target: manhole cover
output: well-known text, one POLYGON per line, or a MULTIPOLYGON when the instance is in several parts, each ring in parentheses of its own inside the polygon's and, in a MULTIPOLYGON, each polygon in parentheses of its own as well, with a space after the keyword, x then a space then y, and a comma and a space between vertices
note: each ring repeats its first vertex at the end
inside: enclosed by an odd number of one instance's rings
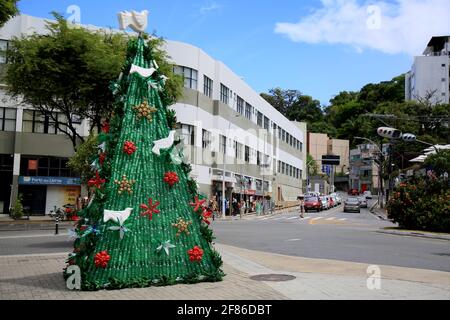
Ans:
POLYGON ((291 275, 279 274, 263 274, 259 275, 251 276, 250 279, 257 281, 269 281, 280 282, 293 280, 297 277, 291 275))

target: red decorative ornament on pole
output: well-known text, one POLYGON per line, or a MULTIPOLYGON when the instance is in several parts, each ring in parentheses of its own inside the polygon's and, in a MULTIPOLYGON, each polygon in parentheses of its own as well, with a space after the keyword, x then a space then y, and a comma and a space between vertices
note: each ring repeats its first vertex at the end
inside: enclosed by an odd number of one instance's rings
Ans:
POLYGON ((179 182, 179 180, 178 175, 174 172, 167 172, 164 177, 164 181, 171 187, 175 184, 179 182))
POLYGON ((106 121, 104 121, 102 125, 102 132, 105 133, 109 133, 110 129, 110 126, 108 122, 106 121))
POLYGON ((96 186, 99 190, 106 181, 105 179, 101 179, 99 175, 98 171, 96 171, 96 177, 89 180, 88 183, 88 185, 89 187, 96 186))
POLYGON ((97 268, 101 268, 105 269, 106 268, 109 261, 110 261, 111 257, 109 256, 107 251, 103 251, 96 254, 94 259, 95 265, 97 268))
POLYGON ((192 249, 188 250, 188 252, 189 258, 191 262, 198 262, 202 260, 203 252, 203 251, 199 246, 196 246, 192 249))
POLYGON ((99 157, 99 161, 100 165, 104 165, 103 164, 106 159, 106 153, 104 152, 100 154, 99 157))

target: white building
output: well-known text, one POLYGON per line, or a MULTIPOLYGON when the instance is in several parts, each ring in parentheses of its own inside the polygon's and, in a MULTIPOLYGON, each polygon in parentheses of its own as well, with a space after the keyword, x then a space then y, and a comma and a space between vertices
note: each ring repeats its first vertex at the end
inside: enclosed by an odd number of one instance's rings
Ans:
MULTIPOLYGON (((176 66, 174 71, 184 75, 185 81, 184 95, 174 106, 180 126, 180 133, 184 139, 186 157, 193 168, 192 175, 198 180, 200 192, 210 196, 217 195, 219 200, 221 196, 224 163, 225 158, 225 177, 227 198, 232 197, 249 199, 270 195, 277 201, 295 201, 297 196, 302 193, 303 181, 306 177, 306 124, 291 122, 264 100, 253 89, 221 62, 213 59, 200 49, 186 43, 167 41, 164 47, 176 66)), ((24 203, 35 213, 47 213, 54 205, 61 206, 68 198, 67 194, 75 194, 81 191, 79 183, 73 179, 76 175, 63 168, 64 164, 73 153, 71 143, 65 136, 45 127, 45 123, 31 106, 19 104, 9 99, 0 99, 0 211, 7 212, 19 192, 24 194, 24 203)), ((10 38, 34 32, 45 33, 45 19, 21 15, 10 20, 0 31, 0 47, 7 48, 10 38)), ((79 132, 84 136, 88 135, 89 123, 83 119, 79 124, 79 132)), ((0 72, 6 60, 3 56, 0 61, 0 72)), ((0 90, 0 95, 4 96, 4 85, 0 90)))
POLYGON ((407 101, 423 99, 432 94, 431 101, 434 104, 446 104, 450 103, 450 36, 440 36, 438 37, 432 37, 427 46, 422 56, 418 56, 414 58, 414 63, 411 70, 406 74, 405 83, 405 96, 407 101))

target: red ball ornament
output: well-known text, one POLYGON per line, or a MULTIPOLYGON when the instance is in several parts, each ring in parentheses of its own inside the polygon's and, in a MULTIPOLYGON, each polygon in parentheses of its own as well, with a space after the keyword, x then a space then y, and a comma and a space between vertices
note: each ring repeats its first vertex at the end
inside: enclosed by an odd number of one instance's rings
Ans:
POLYGON ((203 250, 198 246, 196 246, 192 249, 188 250, 189 260, 192 262, 197 262, 202 260, 203 252, 203 250))
POLYGON ((108 254, 107 251, 103 251, 96 254, 94 259, 95 265, 97 268, 101 268, 105 269, 107 266, 107 265, 111 258, 108 254))
POLYGON ((129 155, 132 155, 135 151, 136 153, 137 148, 134 143, 130 141, 126 141, 124 144, 123 151, 129 155))
POLYGON ((167 172, 164 177, 164 181, 170 185, 171 188, 174 184, 175 184, 179 182, 179 179, 176 173, 174 172, 167 172))

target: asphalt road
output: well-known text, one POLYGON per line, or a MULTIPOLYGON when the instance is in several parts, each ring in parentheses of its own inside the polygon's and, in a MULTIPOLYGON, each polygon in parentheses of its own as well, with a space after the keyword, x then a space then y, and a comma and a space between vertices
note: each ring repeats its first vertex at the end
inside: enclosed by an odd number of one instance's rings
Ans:
MULTIPOLYGON (((256 250, 289 255, 314 258, 332 259, 373 264, 388 265, 446 271, 450 272, 450 241, 385 234, 376 232, 381 228, 395 225, 389 222, 380 220, 366 209, 362 209, 361 213, 342 213, 342 206, 318 213, 307 213, 305 219, 300 219, 296 212, 268 217, 246 217, 241 220, 216 220, 212 224, 218 243, 256 250)), ((67 235, 67 230, 61 229, 62 234, 55 236, 51 230, 5 231, 0 231, 0 255, 14 255, 70 252, 72 248, 72 242, 67 235)))
POLYGON ((299 219, 297 213, 290 213, 272 217, 257 217, 246 220, 215 221, 213 226, 217 242, 244 248, 288 255, 313 258, 331 259, 382 265, 389 265, 446 271, 450 271, 450 241, 377 233, 382 227, 391 227, 396 226, 388 221, 382 221, 367 210, 362 208, 361 213, 344 213, 342 206, 322 212, 306 214, 307 219, 299 219))

